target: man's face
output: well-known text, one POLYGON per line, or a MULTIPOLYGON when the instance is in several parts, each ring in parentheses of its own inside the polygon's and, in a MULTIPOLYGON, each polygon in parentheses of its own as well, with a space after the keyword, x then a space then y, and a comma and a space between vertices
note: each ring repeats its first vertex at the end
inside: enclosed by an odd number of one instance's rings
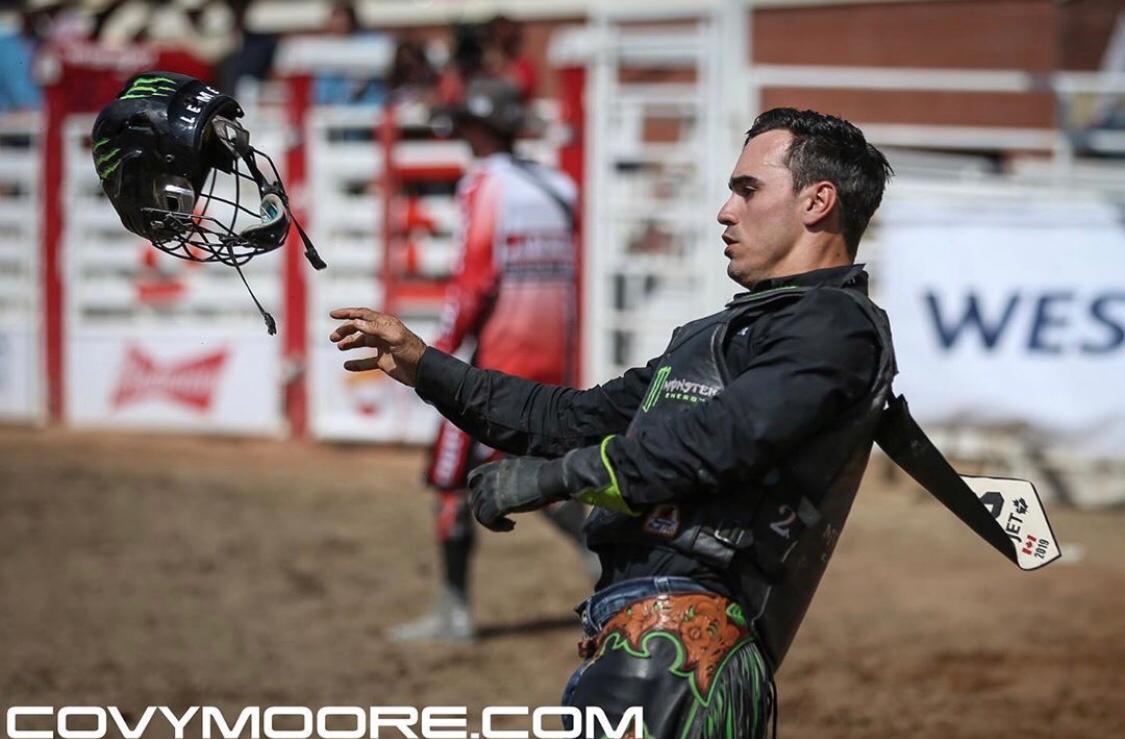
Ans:
POLYGON ((794 192, 792 175, 783 161, 793 136, 788 130, 773 130, 755 136, 744 147, 736 163, 729 182, 731 194, 718 213, 718 220, 725 228, 722 238, 726 246, 724 253, 729 260, 727 272, 732 279, 746 287, 762 279, 778 275, 773 272, 793 249, 803 231, 798 198, 794 192))
POLYGON ((495 150, 500 143, 500 139, 489 127, 473 118, 461 118, 455 126, 455 135, 465 141, 469 146, 474 157, 479 158, 495 150))

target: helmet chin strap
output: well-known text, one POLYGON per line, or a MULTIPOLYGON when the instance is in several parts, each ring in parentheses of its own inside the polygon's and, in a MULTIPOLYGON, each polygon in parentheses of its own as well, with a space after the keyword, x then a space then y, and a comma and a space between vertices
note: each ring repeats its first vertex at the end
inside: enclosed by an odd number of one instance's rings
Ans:
MULTIPOLYGON (((265 243, 269 246, 279 246, 286 237, 290 222, 295 226, 304 246, 304 253, 307 260, 315 270, 324 270, 326 266, 306 232, 292 213, 287 196, 276 168, 269 156, 249 145, 248 135, 223 138, 233 153, 241 159, 258 187, 260 196, 261 224, 245 228, 238 236, 249 242, 265 243), (255 158, 259 155, 263 157, 274 171, 275 181, 269 183, 258 166, 255 158)), ((228 246, 235 269, 263 318, 270 336, 277 334, 276 321, 263 307, 254 294, 239 265, 233 258, 233 246, 228 246)), ((237 127, 236 123, 224 121, 232 126, 237 127)))
POLYGON ((239 265, 235 263, 234 267, 266 324, 268 334, 272 336, 277 334, 276 322, 272 315, 266 311, 257 298, 245 277, 239 265))

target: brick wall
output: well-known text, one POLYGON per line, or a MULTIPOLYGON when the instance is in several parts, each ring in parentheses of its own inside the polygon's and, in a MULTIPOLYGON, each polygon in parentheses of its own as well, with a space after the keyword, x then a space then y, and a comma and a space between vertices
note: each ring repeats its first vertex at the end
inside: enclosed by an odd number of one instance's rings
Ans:
MULTIPOLYGON (((1118 12, 1125 8, 1125 0, 934 0, 930 2, 873 2, 837 5, 759 8, 749 26, 751 56, 755 62, 770 64, 1021 70, 1044 73, 1056 70, 1090 70, 1098 68, 1118 12)), ((833 112, 858 121, 982 126, 1053 127, 1055 120, 1055 103, 1048 93, 897 92, 778 88, 765 91, 763 106, 791 105, 833 112)), ((557 85, 546 57, 551 37, 559 28, 577 24, 572 20, 532 20, 525 23, 525 52, 540 68, 540 96, 554 95, 557 85)), ((443 34, 443 28, 429 27, 425 36, 443 34)))

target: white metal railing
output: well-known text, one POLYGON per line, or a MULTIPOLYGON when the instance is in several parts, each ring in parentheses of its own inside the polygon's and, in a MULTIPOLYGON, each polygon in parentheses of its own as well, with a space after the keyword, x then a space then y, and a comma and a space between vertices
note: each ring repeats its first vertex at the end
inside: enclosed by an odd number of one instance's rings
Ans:
POLYGON ((0 115, 0 419, 25 421, 41 419, 44 411, 44 363, 42 349, 42 292, 39 278, 41 266, 39 244, 41 198, 40 165, 40 147, 41 116, 36 113, 0 115))
POLYGON ((663 349, 671 329, 687 315, 703 315, 723 303, 721 250, 713 249, 714 215, 725 178, 717 173, 728 168, 737 144, 724 101, 729 45, 724 43, 729 27, 743 27, 725 13, 742 16, 737 3, 710 3, 681 9, 675 24, 656 28, 636 26, 653 16, 635 5, 614 5, 596 12, 590 36, 556 52, 560 55, 592 45, 588 100, 585 290, 585 379, 601 381, 648 360, 663 349), (627 82, 621 71, 630 68, 679 69, 689 80, 627 82), (649 126, 665 127, 669 133, 658 138, 648 134, 649 126))

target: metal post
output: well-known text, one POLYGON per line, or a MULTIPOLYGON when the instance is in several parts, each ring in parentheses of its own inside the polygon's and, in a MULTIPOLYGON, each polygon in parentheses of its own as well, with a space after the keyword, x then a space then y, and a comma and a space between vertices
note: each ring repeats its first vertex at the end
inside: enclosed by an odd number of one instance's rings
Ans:
MULTIPOLYGON (((286 302, 286 313, 283 329, 283 348, 286 371, 283 376, 285 409, 291 435, 298 438, 306 437, 308 425, 307 370, 307 292, 305 276, 305 260, 295 225, 291 226, 284 262, 284 279, 286 302)), ((308 74, 295 74, 288 79, 290 103, 287 107, 288 139, 286 143, 286 171, 291 197, 290 207, 298 220, 307 222, 307 147, 305 143, 307 113, 311 103, 312 79, 308 74)))

